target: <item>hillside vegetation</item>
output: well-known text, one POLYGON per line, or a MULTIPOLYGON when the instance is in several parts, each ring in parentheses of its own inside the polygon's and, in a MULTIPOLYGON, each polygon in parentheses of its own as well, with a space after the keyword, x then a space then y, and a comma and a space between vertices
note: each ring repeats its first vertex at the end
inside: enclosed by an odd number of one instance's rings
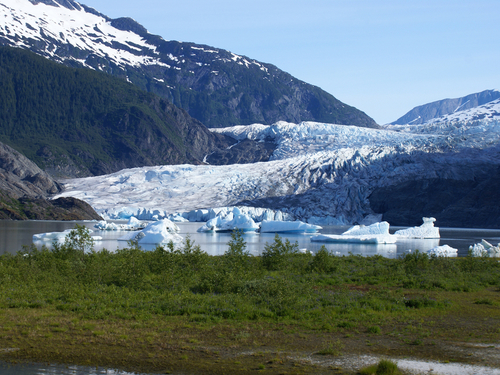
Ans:
MULTIPOLYGON (((180 248, 169 245, 146 253, 135 245, 115 252, 93 251, 91 238, 84 227, 77 227, 64 244, 56 244, 53 250, 31 248, 24 252, 0 257, 0 347, 20 349, 2 354, 5 359, 80 364, 121 368, 141 372, 225 374, 261 372, 271 374, 325 373, 323 366, 332 366, 334 359, 346 355, 408 356, 442 361, 477 362, 489 351, 472 349, 475 342, 487 347, 498 342, 500 322, 500 264, 496 259, 483 257, 439 258, 415 251, 397 259, 355 256, 336 257, 323 248, 314 255, 299 253, 298 246, 276 236, 274 242, 266 245, 262 257, 252 257, 245 250, 245 238, 237 233, 233 234, 227 253, 222 256, 209 256, 188 238, 180 248), (471 344, 466 348, 453 346, 457 342, 471 344)), ((500 366, 495 353, 487 363, 492 366, 500 366)))
POLYGON ((43 169, 54 176, 77 177, 110 173, 125 168, 152 165, 200 163, 205 155, 220 147, 226 148, 226 142, 222 137, 212 134, 199 122, 193 119, 184 111, 155 95, 142 91, 133 85, 105 74, 86 69, 68 68, 24 50, 2 47, 0 51, 0 140, 21 152, 43 169))

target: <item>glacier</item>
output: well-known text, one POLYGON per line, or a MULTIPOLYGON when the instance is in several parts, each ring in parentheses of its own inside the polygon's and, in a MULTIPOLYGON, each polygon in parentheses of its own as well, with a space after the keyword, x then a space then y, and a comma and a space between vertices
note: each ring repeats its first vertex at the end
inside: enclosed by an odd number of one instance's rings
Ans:
POLYGON ((378 213, 372 211, 368 197, 375 189, 411 181, 439 178, 443 180, 465 181, 473 179, 480 173, 487 173, 500 167, 500 121, 496 113, 500 113, 500 103, 489 103, 481 108, 454 113, 461 121, 434 121, 418 125, 387 125, 380 129, 361 128, 353 126, 307 122, 296 124, 281 122, 270 125, 257 124, 212 130, 239 139, 252 139, 257 141, 272 139, 277 145, 270 161, 250 164, 216 166, 208 165, 173 165, 127 169, 108 175, 63 181, 65 190, 55 197, 71 196, 86 201, 105 219, 127 219, 133 216, 143 220, 173 219, 205 222, 220 215, 224 216, 236 207, 257 222, 268 220, 298 220, 319 225, 337 224, 342 225, 359 223, 376 218, 378 213), (478 111, 491 114, 480 120, 469 121, 478 111))

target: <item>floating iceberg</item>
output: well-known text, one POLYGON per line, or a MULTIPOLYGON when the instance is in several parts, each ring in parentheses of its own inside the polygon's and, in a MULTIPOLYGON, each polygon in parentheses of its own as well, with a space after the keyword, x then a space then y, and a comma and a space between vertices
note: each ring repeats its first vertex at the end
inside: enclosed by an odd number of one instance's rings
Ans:
POLYGON ((260 225, 260 232, 263 233, 315 233, 323 227, 317 225, 309 224, 299 221, 290 222, 286 221, 263 221, 260 225))
POLYGON ((381 222, 366 226, 356 225, 340 235, 320 235, 311 237, 311 241, 316 242, 350 243, 371 244, 391 244, 396 243, 397 237, 389 233, 389 222, 381 222))
MULTIPOLYGON (((41 241, 50 242, 48 241, 55 242, 64 242, 66 238, 74 229, 69 229, 62 232, 51 232, 38 234, 34 234, 32 238, 33 242, 41 241)), ((92 236, 93 241, 101 241, 103 237, 99 236, 92 236)), ((89 233, 93 233, 93 231, 89 229, 88 228, 89 233)))
POLYGON ((391 244, 396 243, 397 238, 392 235, 351 235, 341 235, 320 235, 311 237, 311 242, 319 242, 342 243, 370 244, 391 244))
POLYGON ((244 232, 254 232, 259 229, 259 225, 255 223, 253 219, 248 215, 241 213, 240 209, 235 207, 232 212, 225 216, 216 216, 215 218, 211 219, 204 225, 198 229, 198 232, 214 232, 227 231, 240 230, 244 232))
POLYGON ((388 222, 384 221, 385 222, 378 222, 368 226, 358 225, 353 226, 342 234, 344 236, 355 236, 378 235, 389 235, 389 228, 390 226, 388 222))
POLYGON ((458 250, 455 248, 453 248, 448 245, 441 245, 443 246, 438 246, 427 251, 427 254, 436 256, 441 257, 457 256, 458 250))
POLYGON ((141 221, 134 217, 130 217, 127 224, 120 224, 104 221, 106 220, 100 221, 94 226, 96 229, 108 231, 136 231, 145 228, 147 225, 147 223, 141 221))
POLYGON ((397 231, 396 231, 394 235, 401 238, 410 238, 425 239, 429 239, 440 238, 439 228, 433 226, 436 219, 431 217, 432 218, 422 217, 423 223, 421 226, 409 228, 397 231))
POLYGON ((150 223, 143 229, 139 231, 133 231, 119 238, 118 241, 137 241, 138 244, 166 244, 172 241, 174 243, 179 243, 183 240, 182 236, 175 233, 178 229, 178 227, 168 219, 150 223))
POLYGON ((500 244, 499 242, 498 246, 494 246, 485 240, 483 239, 481 242, 469 247, 469 252, 470 250, 472 252, 472 256, 481 256, 500 257, 500 244))

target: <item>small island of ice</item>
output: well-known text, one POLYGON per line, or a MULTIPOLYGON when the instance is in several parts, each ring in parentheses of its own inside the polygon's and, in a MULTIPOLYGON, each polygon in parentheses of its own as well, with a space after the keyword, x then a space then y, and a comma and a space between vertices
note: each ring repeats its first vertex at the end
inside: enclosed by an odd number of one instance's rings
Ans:
MULTIPOLYGON (((147 226, 147 223, 139 220, 132 216, 129 220, 127 224, 119 224, 111 222, 107 222, 106 220, 100 221, 94 226, 96 229, 108 231, 135 231, 143 229, 147 226)), ((179 227, 175 230, 179 232, 179 227)), ((175 227, 177 226, 172 223, 175 227)))
POLYGON ((444 257, 457 256, 458 250, 455 248, 453 248, 448 245, 441 245, 443 246, 438 246, 431 249, 427 251, 427 254, 432 256, 432 255, 440 257, 444 257))
POLYGON ((397 237, 389 233, 389 222, 379 222, 368 226, 364 226, 356 225, 340 235, 320 235, 311 237, 311 241, 316 242, 350 243, 373 244, 391 244, 396 243, 397 237))
MULTIPOLYGON (((48 241, 55 242, 59 242, 61 243, 65 241, 67 237, 74 229, 69 229, 62 232, 52 232, 36 234, 33 235, 32 239, 34 243, 41 241, 50 242, 48 241)), ((93 241, 98 241, 102 240, 102 236, 92 236, 93 241)), ((93 232, 93 231, 89 229, 89 234, 93 232)))
POLYGON ((421 226, 409 228, 401 230, 396 231, 394 235, 401 238, 426 239, 431 239, 440 238, 439 228, 435 227, 433 223, 437 220, 432 217, 428 218, 426 217, 422 217, 423 223, 421 226))
POLYGON ((168 219, 158 221, 148 224, 143 230, 137 231, 133 231, 119 238, 118 241, 137 241, 138 244, 166 244, 170 242, 179 243, 183 241, 183 237, 175 233, 178 231, 178 227, 168 219))
POLYGON ((248 215, 242 213, 239 208, 235 207, 232 212, 224 216, 221 215, 207 221, 207 223, 198 229, 198 232, 213 232, 228 231, 239 230, 243 232, 255 232, 259 227, 252 218, 248 215))
POLYGON ((318 225, 308 224, 301 221, 292 221, 294 222, 286 221, 263 221, 260 225, 260 232, 263 233, 314 233, 323 228, 318 225))
POLYGON ((469 247, 469 251, 471 251, 473 257, 474 256, 481 256, 500 257, 500 244, 499 242, 498 246, 494 246, 485 240, 483 239, 481 242, 469 247))

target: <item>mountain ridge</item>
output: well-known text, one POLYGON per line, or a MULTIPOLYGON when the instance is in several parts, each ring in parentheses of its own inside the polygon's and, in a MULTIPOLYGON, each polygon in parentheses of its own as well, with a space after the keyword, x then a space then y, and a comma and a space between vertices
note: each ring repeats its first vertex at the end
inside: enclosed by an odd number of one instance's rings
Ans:
POLYGON ((486 90, 468 95, 463 97, 451 99, 444 99, 418 106, 414 108, 398 119, 387 125, 419 125, 435 119, 470 109, 482 106, 500 98, 500 91, 496 90, 486 90))
POLYGON ((167 41, 160 36, 149 34, 145 28, 132 19, 124 17, 113 20, 92 9, 71 0, 15 0, 2 0, 0 14, 5 20, 5 24, 0 26, 0 44, 15 46, 31 50, 47 58, 75 67, 87 67, 105 72, 129 81, 147 91, 155 93, 169 100, 209 127, 222 127, 242 124, 247 125, 254 123, 273 123, 280 120, 298 122, 307 120, 377 128, 375 121, 361 111, 342 102, 323 90, 299 80, 270 64, 264 63, 217 48, 185 42, 167 41))

